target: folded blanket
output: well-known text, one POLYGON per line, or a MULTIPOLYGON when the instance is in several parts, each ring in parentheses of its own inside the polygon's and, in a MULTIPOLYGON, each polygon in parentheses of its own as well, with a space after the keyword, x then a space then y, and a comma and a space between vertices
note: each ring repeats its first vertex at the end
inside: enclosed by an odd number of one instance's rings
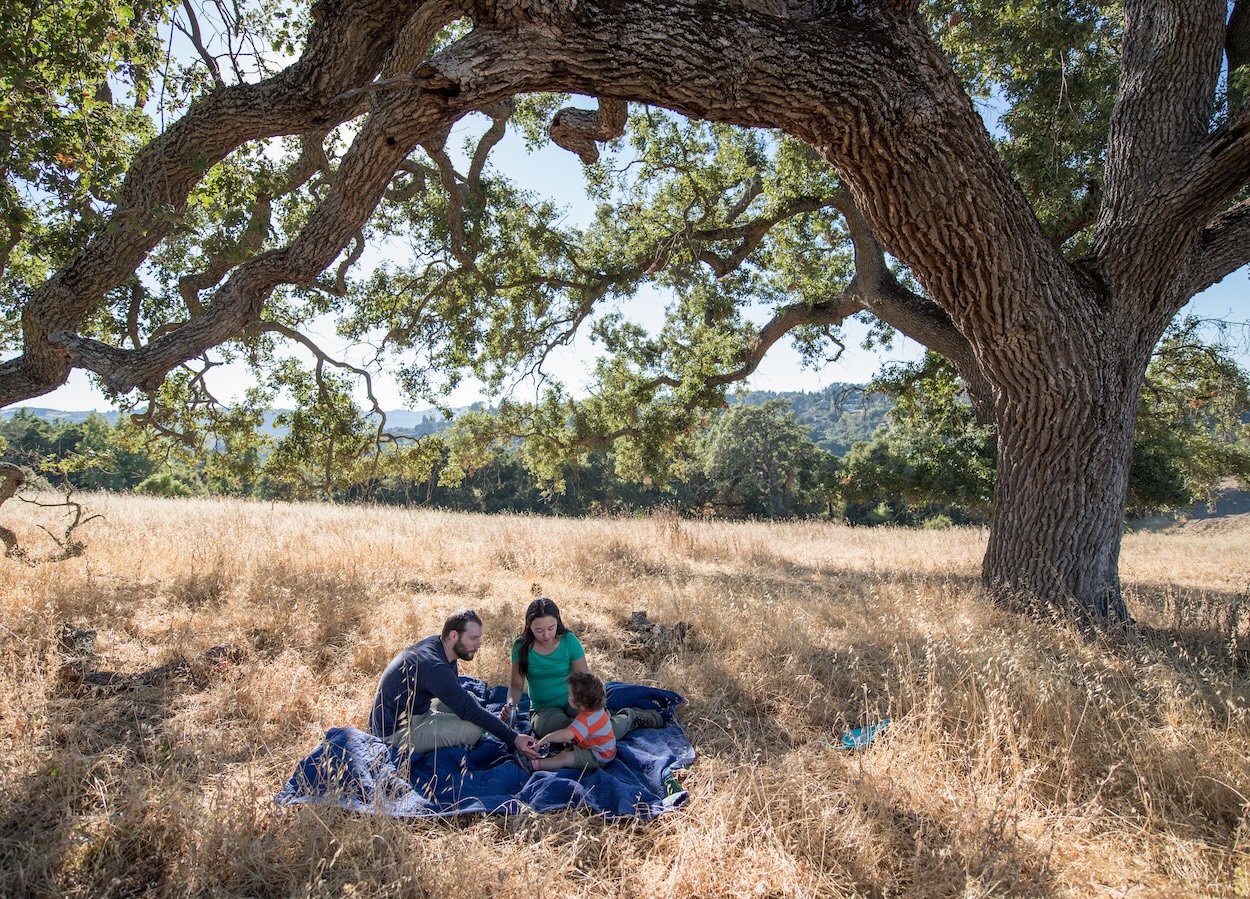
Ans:
MULTIPOLYGON (((648 819, 684 804, 689 795, 675 784, 673 772, 694 762, 694 750, 672 712, 685 699, 674 692, 637 685, 612 682, 606 684, 609 710, 635 707, 661 711, 665 727, 636 729, 619 740, 617 759, 597 771, 568 770, 527 774, 500 741, 488 734, 473 749, 452 748, 419 754, 402 753, 376 737, 352 727, 330 729, 321 745, 302 761, 274 801, 283 806, 305 803, 336 805, 351 811, 400 817, 438 817, 480 812, 512 814, 585 807, 605 816, 648 819)), ((461 683, 493 711, 501 709, 508 689, 504 686, 490 688, 480 680, 461 676, 461 683)), ((528 730, 528 697, 522 698, 518 730, 528 730)))

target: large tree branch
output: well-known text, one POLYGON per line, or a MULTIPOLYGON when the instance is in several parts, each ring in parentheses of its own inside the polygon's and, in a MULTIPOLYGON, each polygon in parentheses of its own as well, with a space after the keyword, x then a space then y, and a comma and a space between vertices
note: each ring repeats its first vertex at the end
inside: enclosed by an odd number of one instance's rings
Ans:
POLYGON ((147 145, 134 160, 110 220, 75 258, 35 292, 26 305, 23 321, 24 355, 0 364, 0 406, 51 390, 65 381, 73 358, 67 346, 55 346, 49 334, 73 335, 82 319, 103 294, 131 276, 152 248, 172 230, 189 193, 210 168, 243 143, 267 137, 327 129, 356 115, 363 108, 364 98, 338 99, 347 87, 366 83, 381 67, 393 35, 421 4, 418 0, 358 0, 352 3, 319 3, 313 10, 314 21, 303 57, 281 73, 258 84, 241 84, 218 90, 194 104, 178 122, 147 145))
POLYGON ((1209 217, 1212 211, 1220 208, 1234 195, 1250 183, 1250 109, 1243 108, 1206 139, 1188 171, 1185 186, 1191 198, 1190 205, 1195 213, 1209 217))
POLYGON ((369 117, 343 161, 331 191, 290 246, 259 255, 237 267, 202 314, 173 331, 136 350, 121 350, 69 331, 52 333, 49 338, 71 355, 76 365, 99 373, 110 389, 122 394, 136 387, 152 390, 171 368, 238 334, 258 319, 265 301, 278 284, 311 284, 359 231, 380 200, 395 171, 424 135, 442 132, 463 112, 450 109, 442 98, 419 91, 415 106, 396 96, 386 97, 369 117))
MULTIPOLYGON (((1126 0, 1120 83, 1108 133, 1103 199, 1094 250, 1104 262, 1104 275, 1114 287, 1156 279, 1161 285, 1168 282, 1178 269, 1175 242, 1193 240, 1210 210, 1194 206, 1202 194, 1201 158, 1207 143, 1209 124, 1224 53, 1226 0, 1126 0), (1150 258, 1152 271, 1142 271, 1141 258, 1150 258)), ((1181 246, 1181 259, 1190 247, 1181 246)))
POLYGON ((1206 289, 1250 262, 1250 200, 1246 200, 1233 206, 1215 218, 1204 231, 1190 271, 1186 288, 1188 295, 1193 295, 1206 289))
MULTIPOLYGON (((410 140, 429 138, 461 114, 530 90, 564 91, 601 97, 601 112, 634 98, 714 121, 784 129, 810 143, 847 175, 860 210, 887 248, 910 266, 932 297, 987 343, 1022 326, 1041 332, 1047 323, 1032 303, 1038 270, 1052 270, 1055 254, 997 156, 949 66, 912 18, 871 4, 808 4, 806 14, 823 18, 801 21, 711 4, 630 0, 536 0, 508 6, 506 27, 491 27, 498 10, 481 9, 473 32, 415 70, 413 84, 356 95, 368 78, 315 79, 314 102, 288 109, 253 95, 248 102, 265 110, 257 133, 287 133, 271 124, 275 115, 297 131, 331 123, 326 105, 345 115, 371 100, 375 110, 350 150, 356 175, 348 177, 346 160, 329 198, 289 248, 258 257, 237 268, 202 315, 181 329, 123 357, 74 335, 81 313, 116 280, 117 265, 90 290, 66 292, 66 272, 54 279, 73 315, 58 315, 59 301, 36 303, 28 331, 27 368, 45 331, 55 333, 62 345, 43 347, 61 378, 69 361, 56 354, 75 353, 86 364, 113 368, 105 377, 115 390, 157 379, 174 363, 253 322, 270 291, 279 283, 310 284, 362 226, 406 155, 410 140), (641 42, 630 38, 642 20, 663 40, 641 42), (769 46, 769 64, 760 65, 758 47, 769 46)), ((164 229, 157 227, 124 253, 108 254, 129 272, 164 229)), ((369 34, 352 34, 356 48, 385 44, 374 16, 369 34)), ((411 18, 412 3, 400 15, 383 8, 384 29, 411 18)), ((180 204, 197 175, 187 171, 171 196, 180 204)), ((380 49, 351 73, 376 71, 380 49)), ((209 97, 209 107, 223 97, 243 97, 232 88, 209 97)), ((100 248, 92 248, 91 263, 101 264, 100 248)), ((16 397, 0 387, 0 403, 16 397)))
MULTIPOLYGON (((1074 270, 1067 269, 998 156, 949 65, 912 18, 869 4, 816 11, 817 20, 756 16, 710 4, 579 0, 575 10, 546 18, 530 9, 535 25, 522 31, 528 65, 517 69, 516 89, 560 91, 653 103, 693 117, 746 126, 780 128, 816 147, 843 175, 872 230, 895 257, 905 262, 930 295, 981 345, 1001 344, 1003 335, 1047 353, 1037 335, 1051 332, 1089 296, 1074 270), (664 40, 640 41, 633 38, 640 21, 664 40), (1038 306, 1037 283, 1045 272, 1050 306, 1038 306), (769 65, 760 65, 754 47, 769 46, 769 65), (799 69, 809 74, 801 80, 787 75, 799 69)), ((475 32, 417 70, 421 77, 446 79, 446 91, 463 95, 484 89, 474 59, 483 58, 491 30, 488 16, 475 32)))

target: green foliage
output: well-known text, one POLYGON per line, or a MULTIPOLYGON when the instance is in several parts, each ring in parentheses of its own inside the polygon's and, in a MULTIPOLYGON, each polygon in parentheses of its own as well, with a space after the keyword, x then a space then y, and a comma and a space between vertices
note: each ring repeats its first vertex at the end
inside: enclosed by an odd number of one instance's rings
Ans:
POLYGON ((280 488, 298 496, 319 493, 326 498, 332 498, 336 492, 367 479, 368 465, 379 455, 373 451, 375 434, 351 396, 348 383, 342 377, 317 372, 316 378, 291 359, 275 372, 274 383, 289 391, 295 403, 295 409, 279 412, 274 423, 287 430, 264 463, 264 473, 280 488))
POLYGON ((961 385, 948 362, 929 352, 921 363, 899 366, 874 381, 874 388, 894 398, 895 404, 887 415, 888 426, 879 429, 870 441, 856 444, 845 457, 838 494, 848 520, 860 523, 880 523, 885 520, 903 523, 922 521, 934 516, 963 521, 983 517, 992 498, 995 469, 995 445, 993 429, 979 425, 961 385))
MULTIPOLYGON (((995 473, 994 430, 979 425, 951 367, 938 357, 929 353, 923 363, 900 367, 875 381, 876 387, 896 400, 887 422, 869 441, 856 444, 845 457, 839 496, 849 520, 866 523, 923 521, 936 514, 958 521, 981 519, 989 509, 995 473)), ((1250 378, 1223 348, 1202 338, 1202 322, 1189 318, 1172 327, 1160 343, 1148 369, 1140 403, 1130 476, 1128 510, 1134 516, 1182 508, 1208 499, 1219 484, 1229 477, 1250 483, 1250 378)))
POLYGON ((783 400, 771 400, 760 405, 734 404, 717 417, 699 442, 699 458, 712 495, 713 507, 733 515, 750 515, 774 518, 788 518, 814 507, 820 509, 826 496, 819 489, 830 466, 830 457, 812 443, 807 429, 797 423, 794 413, 783 400))
MULTIPOLYGON (((161 50, 157 29, 174 4, 166 1, 115 3, 104 0, 24 0, 0 6, 0 272, 3 276, 1 295, 9 311, 15 310, 21 287, 40 283, 86 241, 102 223, 100 213, 112 203, 137 143, 154 135, 143 107, 150 93, 161 50), (114 102, 114 93, 128 94, 133 103, 114 102)), ((9 342, 17 335, 10 329, 3 335, 9 342)))
POLYGON ((191 487, 176 478, 169 472, 163 472, 150 476, 135 486, 135 492, 140 494, 170 498, 192 496, 194 492, 191 487))
POLYGON ((797 423, 811 430, 812 440, 821 448, 839 457, 845 455, 855 443, 869 440, 878 428, 885 423, 885 418, 894 401, 884 393, 872 391, 863 385, 836 383, 814 392, 796 391, 781 392, 763 391, 751 391, 740 398, 743 403, 761 404, 774 399, 784 400, 795 415, 797 423))
POLYGON ((1234 478, 1250 484, 1250 376, 1237 365, 1226 350, 1201 339, 1202 322, 1190 317, 1173 325, 1160 343, 1149 366, 1139 405, 1138 422, 1130 480, 1129 509, 1138 514, 1175 509, 1208 499, 1223 479, 1234 478))
MULTIPOLYGON (((915 523, 934 528, 984 517, 994 477, 994 430, 978 425, 951 367, 932 354, 919 364, 897 367, 871 386, 834 385, 815 393, 751 393, 693 422, 688 410, 653 405, 634 411, 597 396, 578 403, 554 388, 537 403, 472 408, 445 426, 424 426, 421 439, 379 440, 376 424, 353 403, 340 376, 311 376, 293 361, 229 409, 213 406, 197 415, 188 410, 195 378, 189 371, 168 380, 137 419, 161 422, 159 435, 93 414, 81 422, 49 421, 25 409, 0 422, 4 456, 81 489, 136 490, 163 496, 201 493, 415 502, 453 509, 571 514, 618 512, 667 505, 690 512, 777 517, 827 514, 832 499, 847 519, 862 524, 915 523), (297 409, 268 413, 269 402, 284 390, 298 403, 297 409), (675 441, 656 438, 679 421, 690 422, 675 441), (665 414, 674 419, 629 430, 643 416, 665 414), (842 442, 850 445, 840 461, 826 450, 842 442), (616 442, 595 439, 614 427, 623 433, 616 442)), ((1160 344, 1143 392, 1130 487, 1130 512, 1142 514, 1201 502, 1227 476, 1250 480, 1250 383, 1225 350, 1201 340, 1202 324, 1191 319, 1176 326, 1160 344)))
POLYGON ((54 483, 67 483, 75 489, 121 491, 131 489, 157 467, 145 454, 128 449, 124 438, 125 424, 112 425, 104 416, 93 413, 80 422, 44 419, 25 409, 17 411, 10 419, 0 421, 0 438, 4 443, 3 460, 28 467, 41 473, 54 483))

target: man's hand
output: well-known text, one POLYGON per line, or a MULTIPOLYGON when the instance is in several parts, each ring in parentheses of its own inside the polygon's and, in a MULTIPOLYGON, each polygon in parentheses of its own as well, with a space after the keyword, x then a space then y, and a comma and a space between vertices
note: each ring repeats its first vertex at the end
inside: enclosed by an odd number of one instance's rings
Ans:
POLYGON ((532 736, 527 734, 518 734, 514 741, 515 747, 530 759, 538 759, 539 753, 536 742, 532 736))

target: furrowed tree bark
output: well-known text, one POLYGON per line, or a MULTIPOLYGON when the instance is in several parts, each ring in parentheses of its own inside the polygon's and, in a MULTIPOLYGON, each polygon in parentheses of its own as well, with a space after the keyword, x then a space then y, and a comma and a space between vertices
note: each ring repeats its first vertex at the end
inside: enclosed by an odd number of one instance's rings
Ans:
POLYGON ((991 377, 996 386, 995 415, 998 427, 998 462, 988 545, 982 568, 984 582, 1003 600, 1014 607, 1059 609, 1085 623, 1105 625, 1130 618, 1120 590, 1118 563, 1138 398, 1146 361, 1095 312, 1081 321, 1069 321, 1054 329, 1044 351, 1051 363, 1030 350, 998 349, 991 377))

